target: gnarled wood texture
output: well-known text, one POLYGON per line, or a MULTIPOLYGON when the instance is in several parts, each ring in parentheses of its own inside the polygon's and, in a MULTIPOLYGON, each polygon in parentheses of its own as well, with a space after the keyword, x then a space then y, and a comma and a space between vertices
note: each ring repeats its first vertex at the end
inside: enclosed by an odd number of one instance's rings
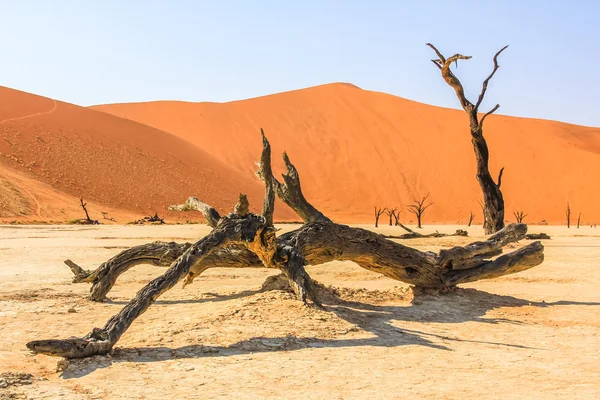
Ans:
POLYGON ((84 337, 61 340, 38 340, 28 343, 27 347, 35 352, 70 358, 86 357, 109 352, 131 323, 149 307, 160 295, 183 279, 187 285, 208 268, 225 266, 234 268, 255 267, 277 268, 283 272, 299 299, 320 305, 314 283, 304 268, 306 264, 320 264, 335 260, 350 260, 364 268, 390 278, 424 288, 444 290, 461 283, 490 278, 521 271, 539 264, 543 261, 543 247, 540 242, 534 242, 514 252, 491 259, 502 252, 502 247, 523 238, 528 230, 525 224, 511 224, 484 241, 476 242, 464 247, 456 247, 438 252, 423 252, 387 239, 383 236, 367 230, 334 223, 307 201, 302 193, 298 173, 284 152, 284 158, 287 168, 282 184, 273 177, 270 165, 270 145, 263 133, 263 151, 257 174, 265 184, 265 198, 262 215, 250 214, 246 197, 242 194, 232 214, 217 218, 218 213, 200 201, 189 201, 180 209, 199 209, 211 217, 214 228, 209 234, 192 245, 157 242, 133 248, 120 253, 93 272, 85 271, 72 262, 67 262, 74 273, 76 282, 93 281, 104 296, 122 272, 141 262, 163 265, 171 260, 175 260, 163 275, 151 281, 117 314, 110 319, 102 329, 96 327, 84 337), (273 193, 295 210, 305 223, 301 228, 277 237, 272 222, 274 203, 273 193))

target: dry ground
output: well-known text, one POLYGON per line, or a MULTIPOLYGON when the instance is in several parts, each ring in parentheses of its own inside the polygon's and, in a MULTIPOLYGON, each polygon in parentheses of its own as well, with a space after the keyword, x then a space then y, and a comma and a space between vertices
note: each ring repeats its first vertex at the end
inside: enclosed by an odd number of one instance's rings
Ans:
MULTIPOLYGON (((600 229, 531 226, 531 231, 551 233, 553 239, 545 242, 546 261, 537 268, 504 278, 476 283, 444 297, 414 297, 408 287, 345 262, 336 262, 308 268, 314 279, 339 288, 339 298, 327 296, 324 311, 303 306, 285 291, 257 292, 258 287, 273 271, 262 269, 209 271, 184 290, 178 287, 169 292, 136 321, 124 336, 111 356, 71 361, 57 373, 57 358, 30 355, 24 344, 32 339, 81 336, 95 326, 101 327, 111 315, 117 312, 145 283, 165 269, 142 265, 123 275, 110 295, 111 302, 99 304, 85 300, 88 284, 70 284, 71 273, 62 261, 68 257, 89 269, 129 246, 156 240, 192 241, 209 231, 205 225, 176 226, 1 226, 0 231, 0 383, 0 398, 127 399, 182 398, 290 398, 341 399, 364 398, 462 399, 473 398, 519 399, 596 399, 600 397, 600 267, 600 229)), ((443 246, 466 243, 481 234, 481 227, 471 227, 471 238, 447 238, 405 241, 422 249, 436 250, 443 246)), ((451 233, 456 226, 425 227, 451 233)), ((380 232, 389 232, 392 228, 382 227, 380 232)))

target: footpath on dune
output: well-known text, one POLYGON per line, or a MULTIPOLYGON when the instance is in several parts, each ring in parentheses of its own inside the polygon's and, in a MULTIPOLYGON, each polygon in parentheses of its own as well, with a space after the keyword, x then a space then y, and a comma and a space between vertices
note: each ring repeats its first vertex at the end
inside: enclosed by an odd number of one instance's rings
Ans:
MULTIPOLYGON (((252 166, 260 149, 259 128, 264 128, 276 154, 286 150, 301 174, 305 193, 312 203, 340 222, 373 222, 373 206, 405 208, 400 218, 404 221, 415 221, 415 216, 406 212, 406 205, 428 193, 435 204, 424 214, 425 223, 466 223, 471 212, 476 214, 475 223, 481 223, 480 190, 475 178, 475 163, 466 117, 463 111, 436 107, 377 92, 366 91, 349 84, 331 84, 228 103, 192 103, 173 101, 98 105, 94 109, 143 123, 168 132, 202 148, 249 178, 254 174, 252 166)), ((600 129, 584 127, 551 121, 492 115, 486 121, 485 135, 490 149, 490 171, 495 175, 504 166, 503 190, 506 202, 506 219, 514 222, 513 211, 520 210, 527 214, 526 223, 565 223, 565 210, 568 202, 575 216, 581 211, 584 223, 600 222, 600 209, 596 206, 600 193, 600 182, 594 176, 600 167, 600 129)), ((283 169, 281 159, 274 156, 275 168, 283 169)))
MULTIPOLYGON (((236 201, 240 192, 247 194, 254 209, 260 209, 264 191, 257 178, 250 179, 191 143, 166 132, 132 121, 90 109, 6 88, 0 86, 0 100, 7 105, 0 110, 0 179, 4 182, 0 200, 3 220, 21 219, 50 220, 62 221, 82 216, 77 204, 80 196, 104 209, 90 208, 95 218, 100 218, 100 211, 120 212, 126 219, 157 212, 172 219, 200 219, 199 215, 166 212, 168 205, 181 202, 193 194, 216 206, 219 211, 229 211, 236 201)), ((284 219, 288 214, 282 211, 279 216, 284 219)))

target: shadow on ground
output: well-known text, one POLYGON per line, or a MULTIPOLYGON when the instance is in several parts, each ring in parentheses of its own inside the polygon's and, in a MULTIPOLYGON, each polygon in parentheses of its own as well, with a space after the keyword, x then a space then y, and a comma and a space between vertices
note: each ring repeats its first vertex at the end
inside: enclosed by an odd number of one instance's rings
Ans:
MULTIPOLYGON (((69 367, 63 371, 62 377, 66 379, 77 378, 119 362, 157 362, 176 359, 211 357, 226 357, 236 355, 262 352, 289 351, 311 348, 336 348, 362 346, 393 347, 409 345, 416 346, 424 346, 441 351, 453 351, 452 342, 466 342, 507 347, 532 349, 517 343, 509 343, 469 340, 394 326, 393 322, 415 322, 454 323, 473 322, 489 324, 507 323, 520 325, 526 323, 503 318, 495 318, 485 317, 488 312, 498 308, 532 306, 537 307, 574 306, 600 306, 600 302, 588 302, 560 301, 548 303, 544 302, 534 302, 509 296, 497 295, 474 289, 458 289, 442 296, 427 294, 416 294, 410 302, 405 305, 379 305, 339 298, 334 289, 328 288, 322 295, 325 310, 348 322, 354 326, 339 339, 325 339, 313 337, 286 336, 282 337, 255 337, 225 346, 213 346, 193 345, 176 348, 162 347, 127 348, 115 348, 111 357, 96 356, 86 359, 68 361, 69 367), (360 338, 353 338, 355 332, 361 332, 360 338), (368 332, 372 336, 364 338, 364 332, 368 332)), ((253 295, 262 291, 243 291, 229 296, 212 294, 213 298, 188 301, 193 302, 225 301, 253 295)), ((171 302, 186 303, 185 299, 171 302)))

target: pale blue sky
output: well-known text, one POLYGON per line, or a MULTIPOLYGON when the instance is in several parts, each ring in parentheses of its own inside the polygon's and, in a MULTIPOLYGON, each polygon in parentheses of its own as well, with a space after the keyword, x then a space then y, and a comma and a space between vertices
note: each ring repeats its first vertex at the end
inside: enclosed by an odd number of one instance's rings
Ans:
POLYGON ((0 84, 82 105, 166 99, 193 101, 229 101, 338 81, 350 82, 365 89, 380 91, 431 104, 457 108, 458 103, 453 92, 442 80, 439 72, 430 61, 434 54, 424 43, 432 42, 447 55, 457 52, 473 56, 472 60, 460 64, 457 72, 472 99, 478 93, 482 79, 491 71, 491 56, 506 43, 511 46, 501 55, 501 67, 488 91, 485 107, 502 104, 498 113, 558 120, 600 127, 600 2, 592 0, 567 1, 541 0, 464 1, 342 0, 216 0, 208 1, 96 0, 0 0, 0 84))

